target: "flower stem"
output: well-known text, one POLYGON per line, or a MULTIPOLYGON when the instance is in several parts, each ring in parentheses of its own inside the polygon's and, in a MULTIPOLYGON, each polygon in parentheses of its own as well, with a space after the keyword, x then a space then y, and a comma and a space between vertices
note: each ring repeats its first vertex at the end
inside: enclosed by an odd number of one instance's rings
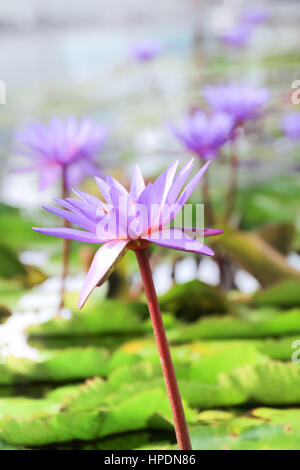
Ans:
POLYGON ((180 450, 190 450, 192 449, 186 421, 180 393, 177 382, 174 368, 166 335, 163 323, 159 305, 153 281, 151 269, 146 249, 135 250, 141 274, 153 327, 155 337, 157 345, 164 377, 166 385, 174 421, 175 430, 178 446, 180 450))
MULTIPOLYGON (((60 300, 60 304, 59 309, 61 310, 64 306, 64 302, 65 282, 69 269, 69 263, 70 255, 71 241, 68 239, 63 239, 62 254, 62 272, 61 279, 60 300)), ((67 183, 67 177, 65 168, 63 168, 62 175, 62 198, 65 199, 69 197, 69 191, 67 183)), ((68 221, 64 220, 63 227, 68 228, 72 225, 68 221)))
POLYGON ((238 170, 239 163, 235 148, 235 144, 233 141, 231 145, 230 168, 230 176, 227 194, 226 201, 224 220, 227 223, 229 220, 234 208, 237 190, 238 170))

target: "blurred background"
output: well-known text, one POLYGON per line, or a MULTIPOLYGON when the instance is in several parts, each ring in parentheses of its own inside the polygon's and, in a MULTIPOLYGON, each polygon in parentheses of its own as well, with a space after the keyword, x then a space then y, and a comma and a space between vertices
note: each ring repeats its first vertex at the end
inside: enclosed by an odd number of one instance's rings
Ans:
MULTIPOLYGON (((136 384, 135 390, 145 393, 159 389, 155 351, 134 255, 126 257, 110 281, 93 293, 90 307, 79 313, 75 306, 85 271, 93 254, 93 249, 78 243, 72 245, 71 267, 67 282, 66 307, 57 314, 61 264, 61 241, 32 232, 31 226, 58 226, 57 217, 42 211, 41 206, 59 195, 59 183, 39 192, 36 172, 16 172, 25 162, 16 143, 16 133, 31 121, 47 122, 53 116, 89 116, 108 127, 108 138, 98 160, 103 172, 114 175, 127 186, 133 165, 138 162, 147 180, 153 179, 177 157, 182 165, 191 157, 174 138, 168 127, 168 122, 178 122, 184 114, 198 107, 207 108, 203 93, 204 86, 231 82, 269 88, 271 96, 263 118, 238 140, 239 172, 236 204, 225 237, 213 243, 226 266, 225 278, 221 279, 219 259, 200 259, 178 252, 152 250, 152 263, 155 281, 179 369, 192 364, 189 378, 183 371, 180 375, 197 448, 235 447, 252 448, 251 438, 239 439, 244 428, 238 419, 258 405, 252 418, 257 428, 257 447, 295 448, 300 431, 300 395, 298 367, 286 370, 295 349, 292 345, 300 334, 300 139, 291 139, 282 131, 283 114, 298 111, 298 106, 292 103, 293 82, 299 79, 300 4, 297 0, 253 2, 238 0, 166 0, 162 2, 89 0, 81 1, 12 0, 0 4, 1 67, 0 78, 6 85, 6 104, 0 104, 0 321, 0 416, 0 447, 18 446, 37 447, 49 445, 59 449, 59 443, 97 441, 96 448, 136 448, 174 445, 168 410, 155 408, 135 427, 129 408, 124 405, 126 421, 99 434, 82 432, 89 411, 103 406, 114 411, 123 398, 105 391, 112 399, 99 404, 81 398, 77 385, 91 377, 98 376, 122 386, 132 395, 128 381, 136 384), (25 420, 42 411, 52 417, 59 413, 64 399, 69 400, 69 413, 85 411, 77 430, 64 436, 49 423, 47 436, 36 438, 25 420), (251 7, 263 8, 267 18, 243 41, 225 41, 224 37, 233 33, 244 11, 251 7), (144 41, 157 41, 160 53, 150 61, 139 61, 132 53, 133 46, 144 41), (282 416, 282 405, 295 406, 298 420, 287 438, 283 432, 284 426, 291 426, 288 414, 282 416), (213 433, 209 425, 224 420, 228 426, 213 433), (232 423, 237 423, 238 444, 231 443, 232 423), (271 421, 270 428, 259 428, 266 417, 271 421), (270 437, 275 423, 279 430, 275 438, 270 437), (20 404, 6 401, 26 396, 20 404), (285 385, 275 393, 278 378, 285 385), (151 384, 149 390, 141 388, 141 381, 151 384), (267 377, 266 382, 257 389, 261 377, 267 377), (122 443, 114 436, 125 432, 122 443), (276 417, 269 410, 278 405, 276 417), (158 437, 153 438, 152 429, 159 430, 158 437), (18 430, 13 426, 19 418, 18 430)), ((221 217, 229 175, 227 146, 209 169, 213 209, 221 217)), ((83 190, 98 194, 93 180, 86 179, 82 185, 83 190)), ((193 196, 193 202, 201 202, 200 193, 193 196)))

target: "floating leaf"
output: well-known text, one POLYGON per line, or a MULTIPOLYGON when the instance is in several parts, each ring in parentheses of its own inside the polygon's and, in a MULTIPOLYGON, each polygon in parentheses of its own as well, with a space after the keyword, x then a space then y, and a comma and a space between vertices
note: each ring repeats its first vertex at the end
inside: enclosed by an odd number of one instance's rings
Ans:
POLYGON ((99 375, 102 376, 106 375, 108 358, 108 352, 104 349, 92 347, 86 348, 72 348, 61 350, 44 352, 38 360, 22 359, 11 356, 6 357, 6 364, 2 366, 2 372, 0 368, 0 383, 24 382, 29 380, 38 381, 55 382, 77 380, 99 375))
POLYGON ((250 420, 240 430, 237 422, 222 423, 213 427, 199 426, 192 431, 191 435, 192 445, 194 450, 291 450, 299 448, 299 432, 287 432, 283 426, 277 425, 260 424, 259 421, 255 423, 254 419, 250 420))
MULTIPOLYGON (((71 411, 71 407, 66 406, 58 410, 59 404, 53 402, 47 398, 34 405, 32 410, 28 405, 28 399, 0 399, 0 408, 5 408, 8 404, 7 400, 16 400, 17 410, 12 409, 11 416, 7 414, 0 419, 0 437, 9 443, 30 446, 39 446, 56 442, 67 442, 75 439, 84 440, 92 440, 108 435, 147 428, 149 423, 152 428, 172 430, 171 412, 168 400, 165 392, 158 388, 128 394, 127 398, 120 400, 112 408, 107 408, 82 411, 71 411), (27 406, 27 411, 21 411, 23 400, 23 408, 27 406)), ((195 414, 187 410, 187 418, 195 420, 195 414)), ((13 406, 14 402, 10 402, 8 406, 13 406)), ((37 402, 39 400, 31 400, 37 402)))
POLYGON ((205 318, 189 325, 183 325, 169 332, 169 338, 174 341, 181 342, 198 339, 210 339, 253 338, 260 338, 274 336, 281 336, 294 334, 300 332, 300 309, 294 309, 283 313, 274 313, 265 317, 262 315, 261 321, 256 315, 252 318, 244 319, 229 316, 225 317, 217 317, 205 318))
POLYGON ((294 280, 287 280, 276 284, 266 289, 259 291, 255 293, 252 299, 253 303, 258 306, 271 305, 281 308, 287 308, 295 306, 300 306, 300 281, 294 280))
POLYGON ((224 295, 220 289, 205 284, 197 280, 195 280, 187 283, 175 285, 165 294, 159 298, 160 305, 163 311, 172 312, 178 316, 183 318, 188 321, 195 320, 204 314, 215 313, 224 313, 229 310, 229 306, 224 295))
POLYGON ((255 366, 246 366, 236 370, 229 374, 222 376, 220 382, 248 394, 248 401, 271 405, 284 405, 300 403, 300 369, 297 364, 289 363, 284 363, 273 361, 265 364, 259 364, 255 366))
POLYGON ((27 329, 29 336, 36 337, 49 336, 72 337, 77 336, 77 337, 89 335, 89 336, 102 335, 110 333, 121 334, 136 333, 144 330, 144 326, 142 320, 142 315, 147 313, 147 306, 143 304, 134 304, 113 300, 108 300, 98 303, 96 308, 94 304, 86 311, 84 310, 73 314, 71 319, 64 319, 60 316, 55 317, 47 322, 40 325, 34 325, 27 329))
POLYGON ((195 381, 199 381, 200 383, 213 384, 217 384, 220 372, 225 373, 244 366, 251 366, 256 364, 265 363, 268 359, 257 351, 255 348, 249 345, 242 346, 234 345, 235 346, 224 347, 224 349, 217 353, 200 359, 192 363, 189 369, 188 378, 195 381))

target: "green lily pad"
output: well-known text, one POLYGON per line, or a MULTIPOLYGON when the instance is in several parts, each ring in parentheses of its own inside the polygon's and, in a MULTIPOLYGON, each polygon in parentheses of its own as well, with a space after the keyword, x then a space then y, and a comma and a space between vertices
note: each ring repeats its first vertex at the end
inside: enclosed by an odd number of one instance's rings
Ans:
POLYGON ((90 377, 106 375, 109 354, 105 349, 92 347, 87 348, 70 348, 62 350, 44 352, 37 360, 32 360, 24 358, 16 358, 13 356, 6 357, 6 361, 0 369, 0 384, 19 382, 37 381, 40 382, 61 382, 84 379, 90 377))
POLYGON ((120 334, 124 334, 142 332, 145 328, 142 321, 143 317, 148 311, 146 305, 137 303, 128 303, 115 300, 104 300, 100 303, 92 304, 88 309, 75 312, 70 319, 64 319, 58 316, 40 325, 34 325, 28 328, 27 332, 30 337, 53 337, 57 336, 64 337, 75 337, 103 335, 111 333, 120 334))
POLYGON ((203 339, 263 338, 272 336, 279 337, 300 333, 300 309, 295 309, 282 313, 276 313, 269 315, 261 315, 261 319, 255 316, 245 319, 227 316, 225 317, 214 317, 202 319, 192 324, 180 326, 169 332, 169 339, 178 342, 185 342, 190 340, 203 339))
POLYGON ((229 311, 229 305, 225 297, 221 290, 215 287, 210 286, 197 280, 196 280, 173 286, 170 290, 163 295, 159 297, 159 302, 162 310, 173 313, 178 317, 185 319, 187 321, 191 321, 196 319, 203 315, 214 313, 224 313, 229 311))
POLYGON ((191 435, 192 445, 194 450, 292 450, 299 449, 299 436, 298 432, 287 432, 284 426, 276 425, 271 425, 254 423, 254 420, 250 421, 240 430, 232 429, 231 424, 220 424, 213 427, 199 426, 193 430, 191 435))
POLYGON ((287 280, 276 284, 266 289, 259 291, 255 293, 252 299, 253 304, 259 306, 266 306, 264 305, 275 306, 281 308, 289 308, 295 306, 300 306, 300 281, 294 280, 287 280))
MULTIPOLYGON (((148 428, 172 430, 172 422, 170 406, 166 394, 160 388, 136 391, 130 390, 126 396, 121 399, 116 399, 113 408, 103 404, 102 408, 98 409, 72 410, 72 401, 68 404, 65 400, 65 405, 60 404, 46 398, 39 401, 22 398, 0 399, 0 408, 4 409, 8 406, 10 414, 6 414, 0 418, 0 436, 4 441, 14 444, 29 446, 39 446, 57 442, 65 442, 77 439, 87 441, 114 434, 148 428), (12 407, 15 400, 16 408, 12 407), (147 402, 147 407, 143 406, 147 402), (33 400, 35 404, 31 404, 33 400)), ((80 397, 84 397, 85 408, 93 407, 94 401, 88 402, 82 388, 79 392, 80 397)), ((195 415, 188 411, 187 416, 195 420, 195 415)))

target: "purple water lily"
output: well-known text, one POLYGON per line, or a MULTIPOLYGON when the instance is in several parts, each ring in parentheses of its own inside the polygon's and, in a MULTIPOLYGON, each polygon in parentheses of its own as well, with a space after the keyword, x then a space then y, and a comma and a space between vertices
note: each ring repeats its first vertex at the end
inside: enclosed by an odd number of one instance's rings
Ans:
POLYGON ((84 229, 80 230, 68 228, 34 228, 34 230, 53 236, 96 244, 104 244, 96 253, 81 291, 78 306, 81 308, 94 288, 105 280, 112 267, 127 249, 145 245, 152 242, 165 247, 212 256, 214 251, 192 237, 204 235, 218 235, 222 230, 207 229, 177 228, 165 228, 178 214, 205 172, 210 162, 206 163, 190 181, 181 193, 182 188, 193 167, 193 159, 175 176, 178 162, 174 163, 151 184, 145 185, 141 172, 137 166, 134 170, 129 193, 119 182, 108 175, 106 181, 96 176, 96 182, 106 202, 103 202, 96 197, 81 191, 74 191, 81 199, 60 199, 56 200, 64 209, 53 207, 45 207, 45 209, 84 229))
POLYGON ((64 173, 65 182, 67 187, 78 184, 84 177, 102 173, 95 161, 95 157, 100 150, 107 134, 107 130, 105 126, 95 124, 90 118, 85 118, 81 120, 77 120, 73 117, 69 117, 64 120, 54 116, 47 125, 39 123, 35 123, 27 125, 24 130, 17 135, 17 140, 21 150, 22 154, 30 158, 33 162, 31 166, 22 169, 17 171, 23 171, 38 170, 40 174, 39 188, 42 190, 52 184, 64 173))
POLYGON ((241 24, 233 27, 223 33, 220 37, 221 40, 226 44, 232 46, 238 47, 242 47, 247 45, 251 39, 252 35, 252 28, 248 26, 250 25, 245 24, 241 24))
POLYGON ((193 158, 181 170, 176 177, 178 161, 174 163, 151 184, 145 185, 143 177, 138 167, 134 168, 129 192, 117 181, 109 176, 104 180, 96 177, 96 182, 104 198, 105 202, 92 195, 79 191, 74 191, 81 199, 61 199, 56 201, 65 209, 44 207, 49 211, 82 228, 83 230, 67 228, 33 228, 35 230, 49 235, 91 243, 102 244, 94 257, 80 293, 78 307, 81 308, 95 287, 103 283, 128 248, 135 252, 140 270, 147 300, 162 369, 172 412, 179 450, 191 450, 192 447, 182 402, 153 280, 147 252, 148 246, 152 243, 173 249, 199 253, 211 256, 213 251, 193 237, 220 234, 223 230, 185 227, 166 227, 179 213, 204 174, 210 162, 206 163, 187 184, 183 190, 183 187, 192 169, 193 158))
POLYGON ((228 84, 230 85, 207 86, 204 90, 204 94, 207 101, 214 109, 228 114, 235 120, 236 124, 241 124, 247 120, 251 120, 259 117, 262 113, 262 107, 269 99, 270 95, 269 90, 265 88, 257 88, 247 85, 240 85, 228 84))
POLYGON ((162 52, 162 48, 160 44, 157 42, 153 40, 145 40, 134 44, 131 49, 131 56, 135 59, 139 61, 144 62, 150 61, 156 58, 162 52))
POLYGON ((229 115, 222 112, 217 112, 209 116, 201 110, 197 110, 192 114, 185 116, 181 127, 177 127, 170 123, 170 127, 173 133, 189 151, 203 159, 215 159, 218 155, 221 147, 230 139, 234 126, 234 121, 229 115))
POLYGON ((300 113, 296 112, 292 113, 290 113, 283 116, 282 123, 282 128, 286 136, 290 138, 292 140, 300 140, 300 113))
POLYGON ((269 19, 269 15, 268 11, 264 8, 260 6, 255 6, 253 7, 249 7, 244 9, 241 15, 241 19, 244 24, 247 24, 253 26, 260 25, 267 22, 269 19))

